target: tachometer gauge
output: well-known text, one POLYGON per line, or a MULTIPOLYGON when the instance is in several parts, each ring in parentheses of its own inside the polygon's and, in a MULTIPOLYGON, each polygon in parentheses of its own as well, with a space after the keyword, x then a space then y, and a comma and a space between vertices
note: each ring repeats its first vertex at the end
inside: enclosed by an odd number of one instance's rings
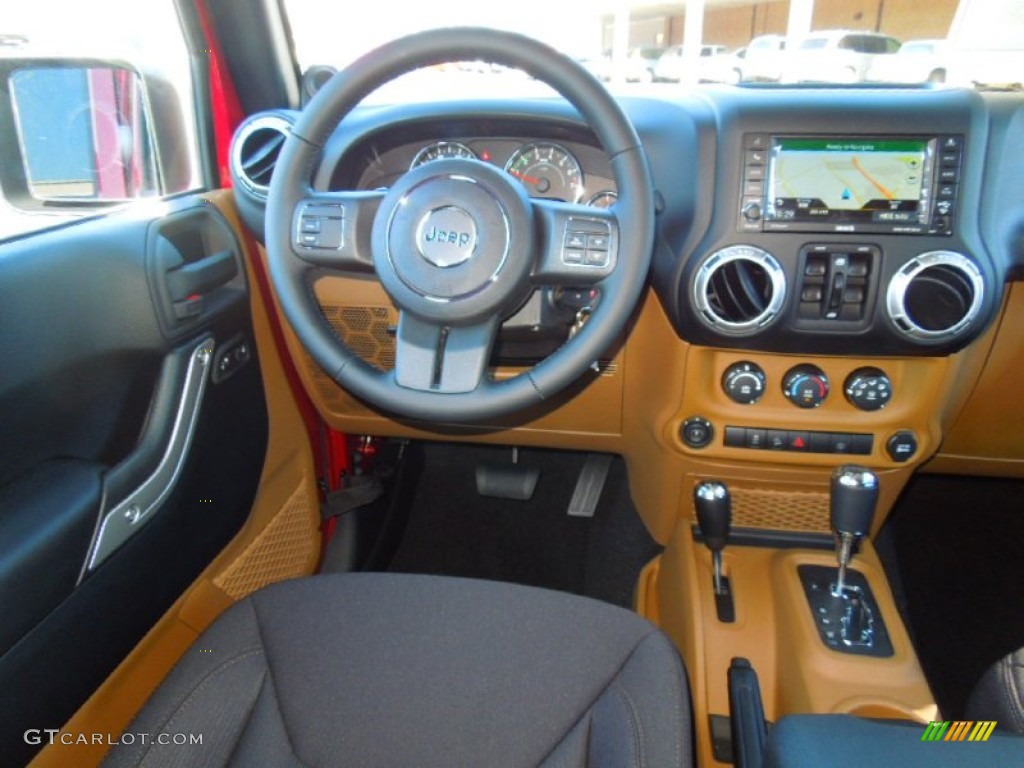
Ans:
POLYGON ((610 190, 604 190, 594 195, 588 200, 587 205, 594 207, 606 209, 615 204, 617 200, 617 193, 610 190))
POLYGON ((505 167, 506 172, 519 179, 526 187, 531 197, 554 199, 575 203, 579 201, 583 193, 583 172, 577 159, 565 148, 553 143, 532 143, 523 146, 511 156, 505 167))
POLYGON ((458 142, 440 141, 428 145, 419 150, 410 166, 410 170, 435 160, 457 158, 476 159, 476 154, 468 147, 458 142))

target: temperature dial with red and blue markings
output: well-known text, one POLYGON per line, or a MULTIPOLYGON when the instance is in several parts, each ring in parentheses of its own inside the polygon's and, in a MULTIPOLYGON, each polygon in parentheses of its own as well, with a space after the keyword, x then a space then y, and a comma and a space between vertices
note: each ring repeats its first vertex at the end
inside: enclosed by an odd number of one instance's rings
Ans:
POLYGON ((829 384, 828 379, 824 372, 816 366, 809 364, 801 364, 789 370, 783 380, 783 394, 791 402, 798 407, 808 409, 819 407, 827 398, 829 391, 829 384))

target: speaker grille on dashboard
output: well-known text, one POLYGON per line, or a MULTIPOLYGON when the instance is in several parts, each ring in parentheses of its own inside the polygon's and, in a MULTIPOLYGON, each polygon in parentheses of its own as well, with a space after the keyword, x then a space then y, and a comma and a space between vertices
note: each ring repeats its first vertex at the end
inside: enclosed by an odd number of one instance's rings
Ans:
POLYGON ((323 305, 322 310, 326 319, 340 339, 362 360, 378 370, 385 371, 393 369, 395 360, 395 346, 394 329, 397 322, 397 313, 393 308, 376 306, 323 305))
POLYGON ((752 528, 773 530, 824 533, 830 532, 829 511, 829 495, 823 492, 778 491, 729 487, 732 500, 732 525, 736 528, 752 528))

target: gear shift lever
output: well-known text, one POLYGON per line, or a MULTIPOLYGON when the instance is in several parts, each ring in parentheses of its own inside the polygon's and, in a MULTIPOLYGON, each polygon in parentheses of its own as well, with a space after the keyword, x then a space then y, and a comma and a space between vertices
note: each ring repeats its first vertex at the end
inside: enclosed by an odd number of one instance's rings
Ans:
POLYGON ((853 465, 844 465, 833 471, 831 479, 830 512, 831 526, 837 538, 838 575, 832 591, 835 596, 842 596, 845 585, 847 567, 852 559, 853 545, 868 534, 878 499, 878 480, 876 475, 867 468, 853 465))
POLYGON ((727 543, 731 522, 731 502, 728 490, 722 482, 706 481, 697 485, 694 491, 694 501, 698 523, 706 546, 712 551, 714 574, 714 587, 716 595, 724 594, 721 553, 727 543))

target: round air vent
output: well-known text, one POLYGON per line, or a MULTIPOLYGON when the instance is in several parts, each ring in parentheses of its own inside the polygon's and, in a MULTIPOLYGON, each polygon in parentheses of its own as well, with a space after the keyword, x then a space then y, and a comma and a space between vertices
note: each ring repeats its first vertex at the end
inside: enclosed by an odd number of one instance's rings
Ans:
POLYGON ((231 160, 233 175, 257 196, 266 197, 275 165, 289 133, 292 124, 282 116, 270 114, 258 116, 242 124, 237 131, 232 143, 231 160))
POLYGON ((964 255, 949 251, 933 251, 914 258, 896 273, 890 282, 887 293, 887 312, 899 331, 914 339, 932 341, 947 339, 966 329, 981 311, 984 294, 984 279, 978 267, 964 255))
POLYGON ((747 335, 757 332, 775 319, 783 305, 786 289, 785 275, 778 261, 768 252, 752 246, 732 246, 714 253, 698 270, 694 285, 694 302, 704 322, 717 331, 732 335, 747 335))

